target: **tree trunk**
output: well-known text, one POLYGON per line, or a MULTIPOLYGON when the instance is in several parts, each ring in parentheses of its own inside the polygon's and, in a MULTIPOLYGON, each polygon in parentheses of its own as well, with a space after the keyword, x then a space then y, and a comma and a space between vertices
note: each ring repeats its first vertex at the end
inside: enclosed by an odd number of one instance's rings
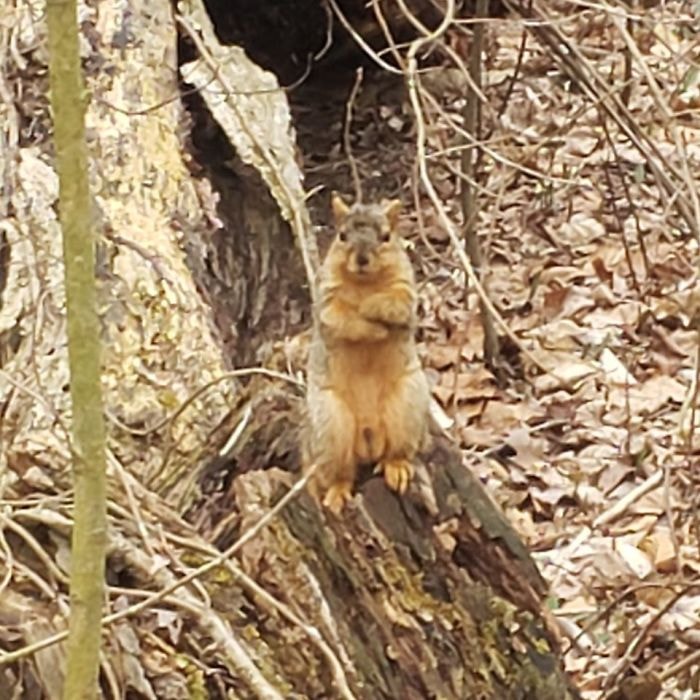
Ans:
MULTIPOLYGON (((123 612, 206 562, 251 529, 298 477, 297 435, 302 409, 303 336, 293 336, 310 323, 308 275, 316 260, 285 94, 270 88, 275 78, 257 68, 239 48, 221 46, 198 0, 180 3, 180 20, 165 0, 82 6, 82 58, 90 100, 87 113, 91 184, 100 239, 98 263, 109 453, 108 629, 99 677, 105 697, 166 698, 573 698, 562 670, 556 641, 541 609, 545 587, 525 549, 454 450, 438 439, 406 498, 398 498, 377 478, 366 474, 357 499, 340 519, 327 515, 303 492, 225 562, 150 605, 123 612), (254 363, 264 370, 244 373, 229 370, 254 363)), ((0 276, 0 462, 5 500, 0 622, 0 697, 55 698, 64 672, 62 645, 42 642, 66 630, 68 539, 72 514, 65 426, 68 413, 64 301, 58 227, 54 210, 58 193, 46 100, 44 26, 22 4, 6 26, 22 27, 2 36, 0 76, 3 181, 0 276)))

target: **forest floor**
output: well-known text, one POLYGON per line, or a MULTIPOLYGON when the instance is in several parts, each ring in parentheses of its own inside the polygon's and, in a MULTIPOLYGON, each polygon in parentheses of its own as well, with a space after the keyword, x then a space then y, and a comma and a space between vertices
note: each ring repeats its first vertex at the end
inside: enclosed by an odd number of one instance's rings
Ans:
MULTIPOLYGON (((636 125, 652 142, 660 162, 678 177, 675 195, 663 197, 652 165, 577 82, 564 74, 549 50, 528 35, 523 51, 523 21, 509 16, 488 22, 484 50, 482 126, 484 149, 477 175, 479 205, 478 230, 484 261, 482 272, 488 294, 518 342, 507 341, 506 381, 499 383, 483 361, 483 333, 476 293, 466 283, 464 270, 417 177, 414 122, 402 80, 369 67, 351 111, 350 144, 368 198, 400 195, 406 205, 403 224, 421 285, 421 346, 436 398, 454 422, 448 432, 463 448, 465 465, 479 475, 534 554, 551 590, 549 604, 561 630, 567 668, 587 698, 601 698, 625 676, 640 671, 657 673, 665 683, 662 697, 691 698, 700 683, 700 570, 698 504, 700 489, 700 448, 695 411, 698 367, 698 182, 700 178, 700 77, 697 9, 689 2, 667 2, 633 15, 625 26, 606 5, 560 2, 546 4, 560 31, 579 49, 585 65, 594 69, 627 105, 636 125), (681 199, 691 202, 690 225, 678 212, 681 199), (636 48, 630 52, 623 38, 626 25, 636 48)), ((431 59, 436 69, 424 75, 429 175, 453 222, 462 227, 459 177, 466 80, 445 49, 431 59)), ((314 84, 302 87, 292 99, 309 189, 319 185, 348 194, 354 190, 342 139, 352 77, 337 84, 337 102, 320 92, 326 111, 304 110, 314 99, 314 84)), ((466 61, 467 37, 455 26, 446 35, 446 45, 466 61)), ((325 216, 319 195, 310 201, 316 222, 325 216)))

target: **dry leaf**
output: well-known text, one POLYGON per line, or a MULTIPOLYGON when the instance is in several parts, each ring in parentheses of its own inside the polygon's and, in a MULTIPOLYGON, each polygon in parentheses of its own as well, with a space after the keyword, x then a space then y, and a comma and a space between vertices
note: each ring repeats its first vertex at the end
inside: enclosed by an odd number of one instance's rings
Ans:
POLYGON ((618 542, 615 547, 616 550, 632 572, 640 579, 646 578, 653 570, 652 564, 648 557, 643 551, 636 547, 625 542, 618 542))

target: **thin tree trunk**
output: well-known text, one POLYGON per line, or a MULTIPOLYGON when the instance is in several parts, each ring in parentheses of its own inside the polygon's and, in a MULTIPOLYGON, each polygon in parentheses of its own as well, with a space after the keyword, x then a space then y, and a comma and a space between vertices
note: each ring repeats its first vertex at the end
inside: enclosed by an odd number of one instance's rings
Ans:
MULTIPOLYGON (((463 183, 462 196, 462 206, 465 229, 465 247, 475 270, 482 280, 482 256, 476 228, 479 206, 475 189, 470 182, 477 176, 478 148, 475 144, 472 148, 467 148, 463 151, 462 168, 466 178, 463 183)), ((473 42, 471 47, 469 63, 469 73, 475 87, 481 89, 481 57, 483 46, 484 25, 483 20, 488 16, 489 0, 478 0, 476 6, 476 23, 473 29, 473 42)), ((480 301, 479 305, 484 334, 484 357, 487 364, 496 375, 502 380, 503 371, 499 364, 500 354, 500 344, 494 321, 486 304, 480 301)), ((479 96, 470 83, 464 113, 465 127, 476 143, 480 138, 480 109, 479 96)))
POLYGON ((63 697, 72 700, 88 700, 97 696, 102 607, 104 590, 106 527, 105 433, 100 378, 101 360, 95 282, 95 241, 90 212, 83 85, 80 66, 76 0, 49 0, 47 7, 50 57, 49 62, 57 172, 59 179, 59 214, 63 237, 70 389, 72 408, 72 452, 74 488, 74 503, 70 579, 70 613, 67 669, 63 697))

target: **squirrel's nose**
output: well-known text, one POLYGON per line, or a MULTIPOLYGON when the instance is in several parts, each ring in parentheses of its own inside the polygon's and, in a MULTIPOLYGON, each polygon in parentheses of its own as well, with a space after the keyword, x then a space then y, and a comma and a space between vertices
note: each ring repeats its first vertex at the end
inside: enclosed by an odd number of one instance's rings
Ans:
POLYGON ((361 252, 357 254, 356 259, 358 266, 363 267, 367 265, 369 261, 369 259, 366 253, 362 252, 361 252))

